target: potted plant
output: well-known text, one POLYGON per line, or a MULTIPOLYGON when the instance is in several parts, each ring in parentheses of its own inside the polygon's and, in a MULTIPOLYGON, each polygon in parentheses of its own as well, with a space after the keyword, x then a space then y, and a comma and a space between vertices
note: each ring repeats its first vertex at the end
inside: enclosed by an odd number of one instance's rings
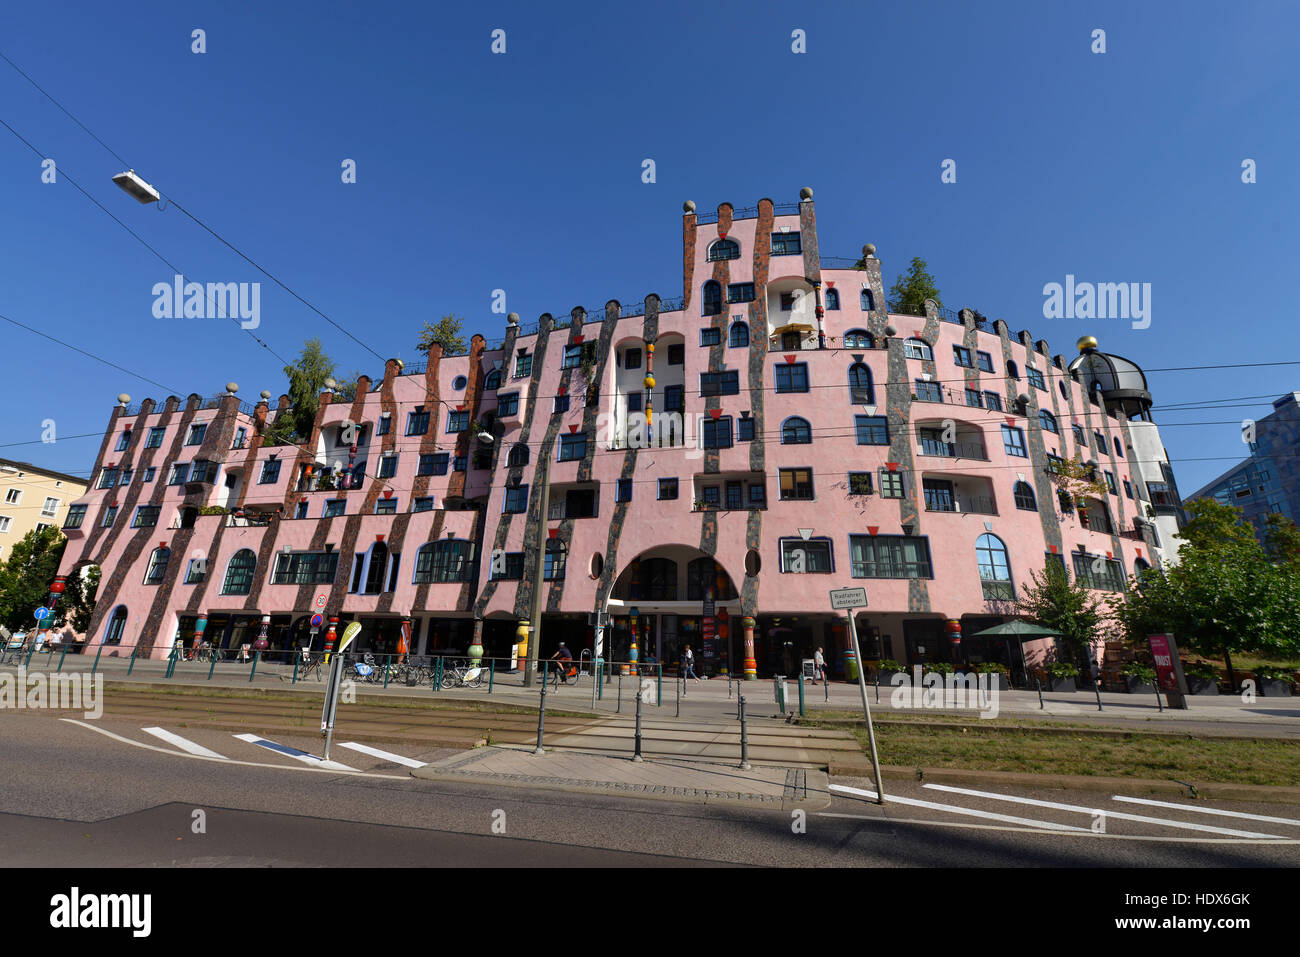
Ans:
POLYGON ((1153 667, 1135 661, 1125 665, 1121 672, 1124 679, 1126 692, 1138 694, 1152 694, 1155 690, 1156 673, 1153 667))
POLYGON ((933 662, 923 665, 923 678, 930 673, 934 673, 943 676, 952 675, 955 670, 953 664, 946 662, 933 662))
POLYGON ((1290 670, 1281 666, 1263 665, 1256 667, 1253 671, 1258 692, 1261 696, 1272 697, 1292 697, 1290 670))
POLYGON ((1197 662, 1186 667, 1184 672, 1188 685, 1189 693, 1195 695, 1219 695, 1217 667, 1208 662, 1197 662))
MULTIPOLYGON (((1000 691, 1009 691, 1008 670, 1006 666, 995 662, 981 662, 975 665, 976 674, 980 676, 988 675, 987 684, 990 689, 995 688, 1000 691)), ((981 683, 985 680, 981 677, 981 683)))
POLYGON ((1053 692, 1076 692, 1076 678, 1079 672, 1077 666, 1069 663, 1056 662, 1048 665, 1046 669, 1049 676, 1049 690, 1053 692))
POLYGON ((876 677, 877 683, 885 685, 892 685, 895 675, 900 674, 906 674, 902 666, 895 659, 882 659, 878 664, 876 677))

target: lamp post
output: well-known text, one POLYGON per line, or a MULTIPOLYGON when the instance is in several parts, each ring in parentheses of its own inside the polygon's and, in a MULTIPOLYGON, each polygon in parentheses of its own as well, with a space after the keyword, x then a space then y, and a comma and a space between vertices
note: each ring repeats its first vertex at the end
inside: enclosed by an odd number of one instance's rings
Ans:
POLYGON ((535 554, 530 596, 529 628, 526 633, 527 651, 523 683, 523 687, 532 687, 540 648, 541 626, 541 595, 544 585, 544 567, 547 536, 547 517, 549 510, 549 454, 542 454, 538 465, 539 501, 539 509, 535 540, 535 554))

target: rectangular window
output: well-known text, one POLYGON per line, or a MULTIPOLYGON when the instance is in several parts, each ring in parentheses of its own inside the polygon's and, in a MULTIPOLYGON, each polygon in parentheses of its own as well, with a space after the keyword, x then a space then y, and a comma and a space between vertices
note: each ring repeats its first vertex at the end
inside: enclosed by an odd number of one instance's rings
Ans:
POLYGON ((452 460, 452 472, 465 472, 467 469, 468 460, 466 456, 455 456, 452 460))
POLYGON ((528 507, 529 485, 525 484, 506 488, 504 498, 503 513, 525 513, 528 507))
POLYGON ((517 356, 515 365, 514 378, 523 378, 531 375, 532 359, 532 354, 524 353, 517 356))
POLYGON ((728 448, 732 447, 732 419, 728 416, 723 416, 716 419, 704 419, 701 426, 702 448, 711 449, 728 448))
POLYGON ((801 234, 797 232, 779 232, 771 234, 771 255, 776 256, 801 254, 802 250, 801 243, 801 234))
POLYGON ((80 528, 84 520, 87 510, 87 505, 71 505, 70 507, 63 528, 68 529, 76 529, 80 528))
POLYGON ((160 506, 140 506, 137 510, 134 519, 132 523, 132 527, 155 527, 157 524, 160 513, 160 506))
POLYGON ((398 456, 394 455, 385 455, 380 458, 377 476, 379 478, 391 478, 396 474, 398 461, 398 456))
POLYGON ((207 427, 206 424, 191 425, 185 444, 187 446, 192 446, 199 445, 203 442, 207 427))
POLYGON ((991 391, 984 391, 985 404, 985 408, 994 411, 1003 411, 1001 397, 998 393, 991 391))
POLYGON ((629 348, 624 353, 624 358, 623 367, 628 370, 641 368, 642 360, 642 351, 638 348, 629 348))
POLYGON ((279 479, 281 464, 280 460, 272 458, 264 462, 262 468, 259 478, 259 484, 275 484, 279 479))
POLYGON ((1030 382, 1035 388, 1041 391, 1046 391, 1046 386, 1044 377, 1041 371, 1035 368, 1030 367, 1026 370, 1030 382))
POLYGON ((700 373, 700 391, 702 396, 735 395, 739 394, 739 387, 738 370, 729 371, 700 373))
POLYGON ((585 458, 587 450, 587 436, 585 432, 573 433, 575 434, 561 435, 560 440, 559 461, 579 461, 585 458))
POLYGON ((887 417, 879 416, 857 415, 855 418, 857 445, 886 445, 890 443, 888 428, 887 417))
POLYGON ((983 371, 990 372, 994 372, 991 354, 983 351, 977 351, 976 355, 978 368, 983 371))
POLYGON ((664 411, 681 413, 684 412, 684 385, 669 385, 664 387, 664 411))
POLYGON ((726 508, 730 510, 737 510, 744 507, 743 488, 743 484, 739 481, 728 481, 725 485, 725 494, 726 508))
POLYGON ((424 497, 418 497, 413 500, 412 512, 419 512, 430 511, 434 509, 434 501, 433 497, 428 496, 424 497))
POLYGON ((850 535, 851 576, 855 578, 904 579, 915 578, 933 578, 927 537, 885 535, 850 535))
POLYGON ((1072 430, 1077 449, 1081 450, 1087 447, 1087 441, 1086 436, 1082 428, 1076 424, 1072 424, 1072 430))
POLYGON ((306 519, 308 516, 308 501, 300 501, 295 508, 294 519, 306 519))
POLYGON ((168 483, 171 486, 183 485, 186 481, 189 468, 189 463, 174 464, 168 483))
POLYGON ((161 447, 166 430, 165 427, 152 427, 149 432, 146 443, 145 448, 156 448, 161 447))
POLYGON ((700 329, 700 347, 707 347, 718 346, 721 342, 721 330, 714 328, 700 329))
POLYGON ((217 463, 201 459, 195 459, 192 464, 192 470, 189 479, 192 482, 214 482, 216 477, 217 469, 217 463))
POLYGON ((892 472, 885 469, 879 471, 880 495, 884 498, 891 498, 900 499, 904 497, 903 482, 902 474, 898 472, 892 472))
POLYGON ((1011 456, 1028 458, 1023 429, 1002 424, 1001 428, 1005 453, 1011 456))
POLYGON ((980 390, 977 389, 965 388, 966 404, 970 407, 982 407, 982 396, 980 390))
POLYGON ((873 489, 872 474, 869 472, 850 472, 848 474, 850 495, 868 495, 873 494, 873 489))
MULTIPOLYGON (((12 517, 8 516, 0 516, 0 532, 8 533, 12 522, 12 517)), ((107 523, 111 525, 111 522, 107 523)))
POLYGON ((118 506, 107 506, 103 511, 102 527, 110 527, 114 524, 118 511, 118 506))
POLYGON ((201 583, 205 580, 206 574, 206 563, 201 559, 191 559, 188 563, 184 584, 194 584, 201 583))
POLYGON ((521 552, 500 553, 499 561, 495 555, 491 568, 491 579, 496 580, 519 580, 523 579, 525 554, 521 552))
POLYGON ((420 408, 408 414, 408 419, 406 431, 406 436, 427 434, 430 422, 430 413, 420 408))
POLYGON ((780 393, 805 393, 809 392, 808 368, 806 363, 784 363, 775 367, 775 392, 780 393))
POLYGON ((58 498, 48 497, 44 501, 41 512, 42 515, 48 517, 55 517, 60 501, 58 498))
POLYGON ((914 381, 914 388, 917 401, 942 402, 942 394, 940 385, 936 382, 928 381, 919 379, 914 381))
POLYGON ((337 572, 338 552, 300 552, 286 555, 282 553, 278 555, 272 579, 272 584, 329 584, 333 582, 337 572))
POLYGON ((662 478, 658 480, 658 500, 676 500, 679 495, 678 478, 662 478))
POLYGON ((703 501, 706 505, 715 506, 719 506, 721 502, 720 487, 716 485, 711 485, 702 487, 703 501))
POLYGON ((1100 455, 1104 455, 1106 451, 1105 446, 1105 441, 1103 435, 1098 431, 1094 430, 1093 434, 1095 451, 1100 455))
POLYGON ((667 359, 668 365, 680 365, 684 364, 685 347, 683 342, 668 345, 667 359))
POLYGON ((728 285, 727 290, 727 301, 730 303, 740 303, 754 301, 755 297, 755 285, 751 282, 745 282, 743 283, 733 283, 728 285))
POLYGON ((115 450, 119 452, 124 451, 128 448, 131 438, 131 434, 129 430, 125 430, 120 436, 117 444, 115 450))
POLYGON ((628 393, 626 398, 627 406, 626 412, 639 412, 643 411, 643 393, 639 392, 628 393))
POLYGON ((781 569, 782 573, 828 574, 833 571, 830 540, 823 538, 811 538, 805 541, 801 538, 781 539, 781 569))
POLYGON ((737 424, 737 437, 739 441, 753 441, 755 436, 755 420, 751 417, 742 417, 737 424))
POLYGON ((805 468, 779 469, 780 493, 780 500, 805 500, 809 501, 814 499, 814 490, 812 470, 805 468))
POLYGON ((750 483, 748 487, 748 496, 750 507, 766 507, 766 489, 764 483, 755 483, 750 483))
POLYGON ((631 478, 621 478, 617 480, 615 502, 627 502, 632 500, 633 485, 631 478))
POLYGON ((1118 495, 1118 489, 1115 477, 1113 473, 1109 471, 1105 471, 1104 473, 1106 484, 1111 495, 1118 495))
MULTIPOLYGON (((107 468, 102 471, 100 481, 98 485, 98 489, 110 488, 116 485, 121 472, 116 468, 107 468)), ((10 490, 10 495, 16 490, 10 490)), ((15 497, 13 501, 18 500, 15 497)))
POLYGON ((156 467, 150 466, 145 468, 141 478, 141 483, 153 483, 156 473, 156 467))
POLYGON ((518 393, 502 394, 498 393, 498 405, 497 410, 498 416, 502 418, 516 415, 518 411, 518 407, 519 397, 518 393))
POLYGON ((232 449, 240 450, 245 448, 247 444, 247 429, 243 427, 237 428, 232 445, 232 449))
POLYGON ((1130 500, 1134 499, 1133 489, 1130 481, 1127 477, 1123 479, 1123 484, 1125 495, 1130 500))
POLYGON ((378 421, 376 429, 376 435, 384 435, 389 434, 391 430, 392 418, 388 413, 383 413, 378 421))
POLYGON ((323 517, 328 518, 341 516, 345 515, 346 499, 333 499, 324 501, 323 517))
POLYGON ((973 367, 971 352, 967 347, 953 345, 954 357, 954 365, 969 368, 973 367))
POLYGON ((450 411, 448 415, 446 431, 449 434, 465 431, 469 425, 469 410, 463 411, 450 411))
POLYGON ((1083 553, 1074 553, 1072 557, 1076 581, 1088 588, 1116 592, 1123 591, 1125 578, 1122 564, 1117 561, 1083 553))
POLYGON ((375 502, 375 514, 387 514, 389 515, 396 514, 398 502, 396 497, 385 499, 381 498, 375 502))
POLYGON ((554 397, 553 414, 568 412, 570 408, 570 398, 567 393, 562 395, 558 395, 554 397))
POLYGON ((17 504, 20 502, 22 494, 22 490, 10 488, 6 491, 5 502, 7 504, 17 504))
MULTIPOLYGON (((420 454, 417 470, 417 475, 423 476, 435 474, 435 454, 430 453, 420 454)), ((445 474, 445 470, 440 474, 445 474)))
POLYGON ((130 467, 126 467, 121 471, 120 485, 124 486, 129 484, 133 475, 133 471, 130 467))

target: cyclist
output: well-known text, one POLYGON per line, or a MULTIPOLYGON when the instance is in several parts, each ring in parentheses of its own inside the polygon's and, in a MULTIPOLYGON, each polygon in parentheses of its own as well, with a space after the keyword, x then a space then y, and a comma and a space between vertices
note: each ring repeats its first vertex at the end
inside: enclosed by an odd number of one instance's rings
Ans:
POLYGON ((560 667, 559 674, 559 679, 561 683, 567 684, 567 679, 572 661, 572 654, 565 643, 561 640, 558 650, 552 657, 553 660, 558 659, 560 667))

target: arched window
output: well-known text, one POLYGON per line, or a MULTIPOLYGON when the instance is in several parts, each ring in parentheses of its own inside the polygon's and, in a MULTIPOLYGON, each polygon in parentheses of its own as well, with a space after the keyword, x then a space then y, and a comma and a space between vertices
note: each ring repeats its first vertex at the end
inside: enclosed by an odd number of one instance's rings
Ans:
POLYGON ((1014 486, 1013 493, 1015 504, 1018 509, 1026 510, 1037 511, 1036 499, 1035 494, 1031 486, 1027 483, 1023 481, 1017 481, 1014 486))
POLYGON ((736 241, 729 239, 719 239, 710 246, 707 257, 707 261, 719 261, 740 259, 740 247, 736 241))
POLYGON ((524 443, 517 443, 510 448, 508 456, 507 464, 509 468, 523 467, 528 465, 530 458, 530 453, 528 445, 524 443))
POLYGON ((978 567, 985 600, 1014 600, 1014 589, 1011 576, 1007 551, 1001 540, 992 534, 984 534, 977 539, 976 546, 978 567))
POLYGON ((487 374, 484 381, 484 391, 493 391, 499 389, 502 378, 502 374, 500 369, 494 369, 487 374))
POLYGON ((1006 370, 1008 378, 1019 380, 1020 376, 1018 370, 1017 364, 1011 360, 1006 361, 1006 370))
POLYGON ((917 338, 910 338, 905 341, 905 357, 912 359, 933 360, 933 354, 930 346, 924 340, 917 338))
POLYGON ((874 390, 872 376, 869 368, 861 363, 856 363, 850 366, 848 374, 848 381, 851 397, 851 404, 858 405, 874 404, 874 390))
POLYGON ((729 341, 729 347, 748 347, 750 344, 750 333, 747 323, 738 321, 733 323, 730 328, 729 341))
POLYGON ((1040 409, 1039 415, 1041 428, 1046 431, 1059 434, 1059 429, 1054 415, 1050 411, 1040 409))
POLYGON ((663 558, 653 558, 640 561, 634 574, 630 590, 632 599, 649 600, 676 601, 678 595, 676 562, 663 558))
POLYGON ((812 440, 810 425, 808 421, 800 417, 792 417, 785 420, 782 426, 781 444, 809 444, 812 440))
POLYGON ((874 298, 872 290, 864 288, 861 292, 860 297, 860 303, 862 311, 870 311, 874 309, 874 298))
POLYGON ((170 556, 170 549, 161 546, 153 550, 148 566, 146 577, 144 583, 152 585, 161 584, 164 579, 170 556))
POLYGON ((1150 569, 1150 564, 1144 559, 1139 557, 1134 560, 1134 574, 1140 577, 1142 573, 1150 569))
POLYGON ((256 567, 256 555, 251 549, 241 549, 234 554, 228 563, 222 587, 221 594, 238 595, 246 595, 250 594, 256 567))
POLYGON ((834 289, 827 289, 825 295, 825 308, 828 310, 840 310, 840 300, 838 291, 834 289))
POLYGON ((722 293, 720 284, 714 280, 709 280, 703 286, 703 316, 720 315, 722 308, 722 293))
POLYGON ((551 539, 547 541, 545 549, 544 580, 564 580, 565 572, 567 561, 567 545, 558 539, 551 539))
POLYGON ((473 544, 466 540, 446 539, 424 545, 418 550, 413 583, 441 583, 460 582, 468 579, 472 568, 473 544))
POLYGON ((691 561, 688 565, 687 582, 687 601, 701 601, 705 599, 707 592, 711 590, 713 599, 719 601, 732 600, 737 596, 729 577, 715 559, 705 556, 691 561))
POLYGON ((126 630, 126 605, 119 605, 113 611, 113 617, 108 620, 108 627, 104 632, 104 644, 109 645, 121 644, 122 638, 122 632, 126 630))
POLYGON ((850 349, 854 348, 871 349, 875 348, 875 343, 874 338, 870 332, 862 329, 852 329, 845 333, 844 340, 845 347, 850 349))

